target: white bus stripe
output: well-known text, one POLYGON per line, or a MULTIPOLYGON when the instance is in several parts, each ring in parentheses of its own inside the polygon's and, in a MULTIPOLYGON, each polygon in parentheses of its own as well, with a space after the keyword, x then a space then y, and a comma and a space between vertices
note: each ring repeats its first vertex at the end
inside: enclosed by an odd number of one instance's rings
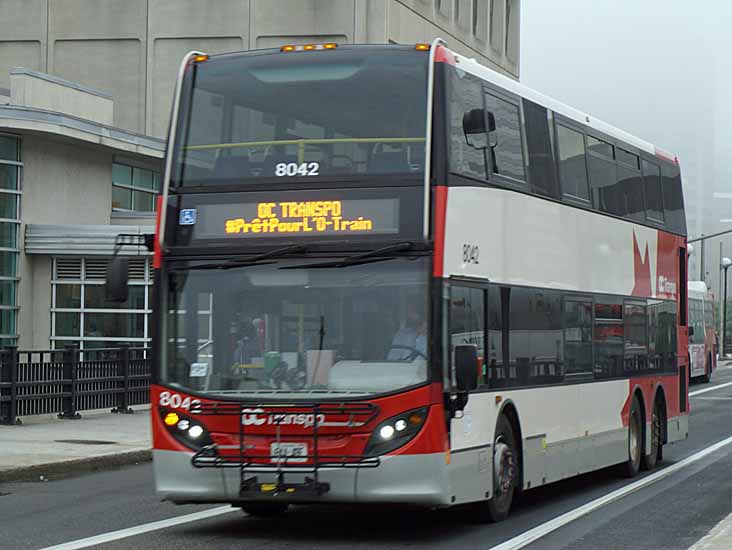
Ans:
POLYGON ((689 397, 691 397, 719 389, 730 386, 732 386, 732 382, 728 382, 726 383, 720 384, 692 392, 689 393, 689 397))
POLYGON ((86 538, 49 547, 41 550, 73 550, 86 548, 134 536, 183 524, 213 517, 239 510, 230 506, 222 506, 211 509, 151 523, 141 525, 86 538))
POLYGON ((688 465, 698 461, 732 443, 732 437, 728 437, 680 461, 610 493, 555 518, 496 546, 492 547, 492 550, 517 550, 526 546, 562 527, 594 511, 675 473, 688 465))

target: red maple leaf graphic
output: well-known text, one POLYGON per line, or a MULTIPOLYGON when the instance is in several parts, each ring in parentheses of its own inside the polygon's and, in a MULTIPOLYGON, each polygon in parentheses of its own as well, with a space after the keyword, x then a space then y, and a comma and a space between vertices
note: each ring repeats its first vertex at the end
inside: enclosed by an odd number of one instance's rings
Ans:
POLYGON ((641 255, 635 232, 633 230, 634 269, 635 285, 631 294, 635 296, 641 296, 652 297, 648 243, 646 243, 643 259, 641 255))

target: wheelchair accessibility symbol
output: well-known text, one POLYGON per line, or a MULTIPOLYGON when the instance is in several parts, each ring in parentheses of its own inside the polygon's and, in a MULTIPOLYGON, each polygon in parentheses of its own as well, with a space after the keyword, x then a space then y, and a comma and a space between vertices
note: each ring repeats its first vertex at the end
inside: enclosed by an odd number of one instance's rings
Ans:
POLYGON ((179 225, 194 225, 196 222, 197 213, 196 209, 182 209, 179 214, 179 225))

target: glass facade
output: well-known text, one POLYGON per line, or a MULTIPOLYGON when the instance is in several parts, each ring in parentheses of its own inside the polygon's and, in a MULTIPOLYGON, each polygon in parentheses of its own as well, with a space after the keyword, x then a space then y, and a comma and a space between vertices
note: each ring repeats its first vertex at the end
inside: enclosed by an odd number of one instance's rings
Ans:
POLYGON ((19 211, 21 171, 22 166, 20 140, 12 136, 0 135, 0 346, 16 345, 17 339, 17 272, 19 211))
POLYGON ((105 301, 105 280, 108 258, 55 258, 52 285, 52 314, 51 341, 53 348, 61 348, 72 343, 82 349, 115 347, 124 342, 134 347, 149 346, 149 316, 151 309, 152 270, 149 261, 143 258, 131 259, 129 271, 129 299, 125 304, 109 303, 105 301))
POLYGON ((160 173, 155 171, 119 163, 112 163, 112 210, 119 211, 153 212, 155 208, 155 198, 160 192, 160 173))

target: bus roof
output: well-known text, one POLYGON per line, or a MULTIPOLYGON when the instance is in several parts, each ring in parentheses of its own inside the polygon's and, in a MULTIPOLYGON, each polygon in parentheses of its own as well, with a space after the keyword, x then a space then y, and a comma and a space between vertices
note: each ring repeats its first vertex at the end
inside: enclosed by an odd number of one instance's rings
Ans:
POLYGON ((626 143, 649 154, 663 159, 672 163, 679 163, 674 155, 655 146, 651 143, 617 128, 590 115, 534 90, 524 85, 478 63, 475 59, 466 57, 453 52, 459 67, 464 70, 524 98, 544 106, 561 115, 626 143))
POLYGON ((704 281, 688 281, 688 285, 689 297, 699 299, 705 299, 709 297, 709 289, 704 281))

